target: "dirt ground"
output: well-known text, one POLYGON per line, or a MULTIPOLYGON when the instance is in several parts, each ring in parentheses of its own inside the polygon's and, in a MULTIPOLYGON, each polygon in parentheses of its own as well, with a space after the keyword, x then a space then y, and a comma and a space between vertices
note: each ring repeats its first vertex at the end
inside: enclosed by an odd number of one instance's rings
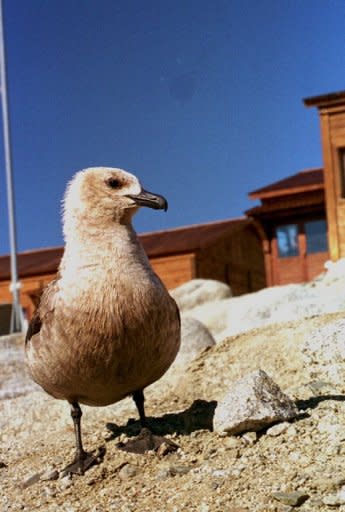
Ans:
POLYGON ((72 459, 74 451, 73 428, 68 406, 29 386, 22 363, 13 357, 11 362, 1 361, 0 369, 8 380, 15 376, 22 379, 23 395, 18 391, 0 402, 0 512, 11 511, 126 512, 179 511, 213 512, 285 512, 298 509, 304 512, 345 510, 345 401, 345 382, 333 387, 325 382, 312 382, 303 365, 302 345, 309 332, 344 317, 342 312, 253 330, 230 338, 205 351, 185 370, 179 373, 173 371, 146 391, 147 412, 153 431, 172 439, 179 447, 178 451, 164 456, 149 452, 141 456, 119 450, 117 443, 125 442, 139 431, 136 410, 130 398, 107 408, 83 407, 82 424, 85 448, 100 455, 99 463, 87 471, 84 476, 63 476, 62 469, 72 459), (266 371, 289 396, 297 401, 300 413, 296 420, 273 430, 228 437, 212 432, 212 419, 217 402, 226 392, 232 382, 258 368, 266 371))

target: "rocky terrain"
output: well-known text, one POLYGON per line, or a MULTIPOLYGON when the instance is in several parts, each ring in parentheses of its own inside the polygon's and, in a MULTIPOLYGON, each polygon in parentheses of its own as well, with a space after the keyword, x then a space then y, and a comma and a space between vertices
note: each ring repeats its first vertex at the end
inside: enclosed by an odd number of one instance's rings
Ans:
POLYGON ((73 429, 67 404, 50 398, 31 383, 25 372, 22 355, 22 339, 1 339, 0 356, 0 511, 23 511, 108 512, 163 511, 230 512, 345 511, 345 265, 341 262, 311 284, 277 287, 234 299, 225 290, 209 293, 211 283, 192 283, 193 289, 173 291, 181 306, 185 333, 181 355, 169 372, 146 391, 147 412, 153 430, 173 440, 180 447, 176 452, 167 454, 151 452, 141 455, 124 452, 117 446, 140 432, 136 411, 130 398, 107 408, 83 407, 83 429, 85 448, 98 454, 99 462, 83 476, 64 475, 63 468, 73 458, 74 446, 73 429), (240 379, 259 369, 267 373, 296 404, 298 411, 296 418, 268 425, 257 432, 247 431, 232 436, 213 431, 215 411, 230 387, 240 379), (199 335, 202 340, 200 353, 194 348, 199 335), (211 334, 203 326, 186 318, 194 318, 207 326, 211 334), (189 346, 193 346, 195 358, 191 360, 189 346))

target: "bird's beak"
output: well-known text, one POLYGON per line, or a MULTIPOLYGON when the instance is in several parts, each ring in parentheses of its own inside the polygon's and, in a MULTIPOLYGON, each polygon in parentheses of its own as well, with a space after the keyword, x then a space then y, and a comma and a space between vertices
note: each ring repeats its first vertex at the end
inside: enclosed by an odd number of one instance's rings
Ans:
POLYGON ((136 204, 140 206, 144 206, 155 209, 162 209, 167 212, 168 207, 168 203, 166 199, 162 196, 157 194, 154 194, 143 189, 142 189, 140 193, 136 195, 128 194, 127 197, 131 198, 136 204))

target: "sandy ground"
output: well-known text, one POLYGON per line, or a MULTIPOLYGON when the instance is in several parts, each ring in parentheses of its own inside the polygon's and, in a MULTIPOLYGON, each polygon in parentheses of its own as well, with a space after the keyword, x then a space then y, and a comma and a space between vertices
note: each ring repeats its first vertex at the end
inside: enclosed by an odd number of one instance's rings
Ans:
MULTIPOLYGON (((329 325, 344 317, 344 313, 336 313, 257 329, 231 337, 202 353, 184 372, 169 374, 146 391, 147 410, 153 430, 174 440, 180 447, 177 452, 162 456, 152 453, 137 455, 121 451, 116 444, 135 435, 139 429, 135 408, 130 398, 107 408, 83 408, 83 435, 86 449, 104 454, 99 464, 93 467, 83 476, 63 477, 61 470, 73 458, 74 446, 73 430, 68 405, 32 388, 25 374, 21 359, 9 348, 12 357, 0 359, 0 369, 7 383, 0 406, 0 510, 53 511, 79 512, 135 511, 260 512, 269 511, 284 512, 292 510, 311 511, 345 510, 345 494, 342 502, 342 488, 345 484, 345 382, 334 384, 311 379, 303 364, 302 346, 306 338, 316 329, 329 325), (212 420, 216 404, 232 382, 258 368, 265 370, 298 405, 301 414, 295 421, 283 426, 279 435, 271 435, 269 430, 235 437, 224 437, 212 432, 212 420), (47 472, 57 480, 41 480, 38 475, 47 472), (30 477, 39 481, 25 488, 30 477), (17 380, 21 386, 7 385, 17 380), (8 388, 14 397, 9 399, 8 388)), ((21 353, 21 342, 17 341, 13 350, 21 353)))

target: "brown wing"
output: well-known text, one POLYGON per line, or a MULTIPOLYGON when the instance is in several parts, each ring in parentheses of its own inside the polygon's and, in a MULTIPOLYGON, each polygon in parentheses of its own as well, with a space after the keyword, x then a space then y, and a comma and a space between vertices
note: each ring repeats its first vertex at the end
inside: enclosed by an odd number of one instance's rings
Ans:
POLYGON ((34 313, 32 318, 29 323, 28 328, 25 339, 25 345, 27 344, 32 337, 40 331, 42 324, 39 312, 39 309, 37 308, 34 313))
POLYGON ((53 312, 54 308, 56 294, 58 290, 58 283, 59 279, 57 278, 50 283, 44 290, 42 294, 37 308, 29 324, 25 340, 26 345, 34 335, 40 332, 43 323, 45 318, 48 313, 53 312))
POLYGON ((181 326, 181 317, 179 308, 175 300, 174 301, 177 312, 177 315, 179 323, 180 328, 181 326))

